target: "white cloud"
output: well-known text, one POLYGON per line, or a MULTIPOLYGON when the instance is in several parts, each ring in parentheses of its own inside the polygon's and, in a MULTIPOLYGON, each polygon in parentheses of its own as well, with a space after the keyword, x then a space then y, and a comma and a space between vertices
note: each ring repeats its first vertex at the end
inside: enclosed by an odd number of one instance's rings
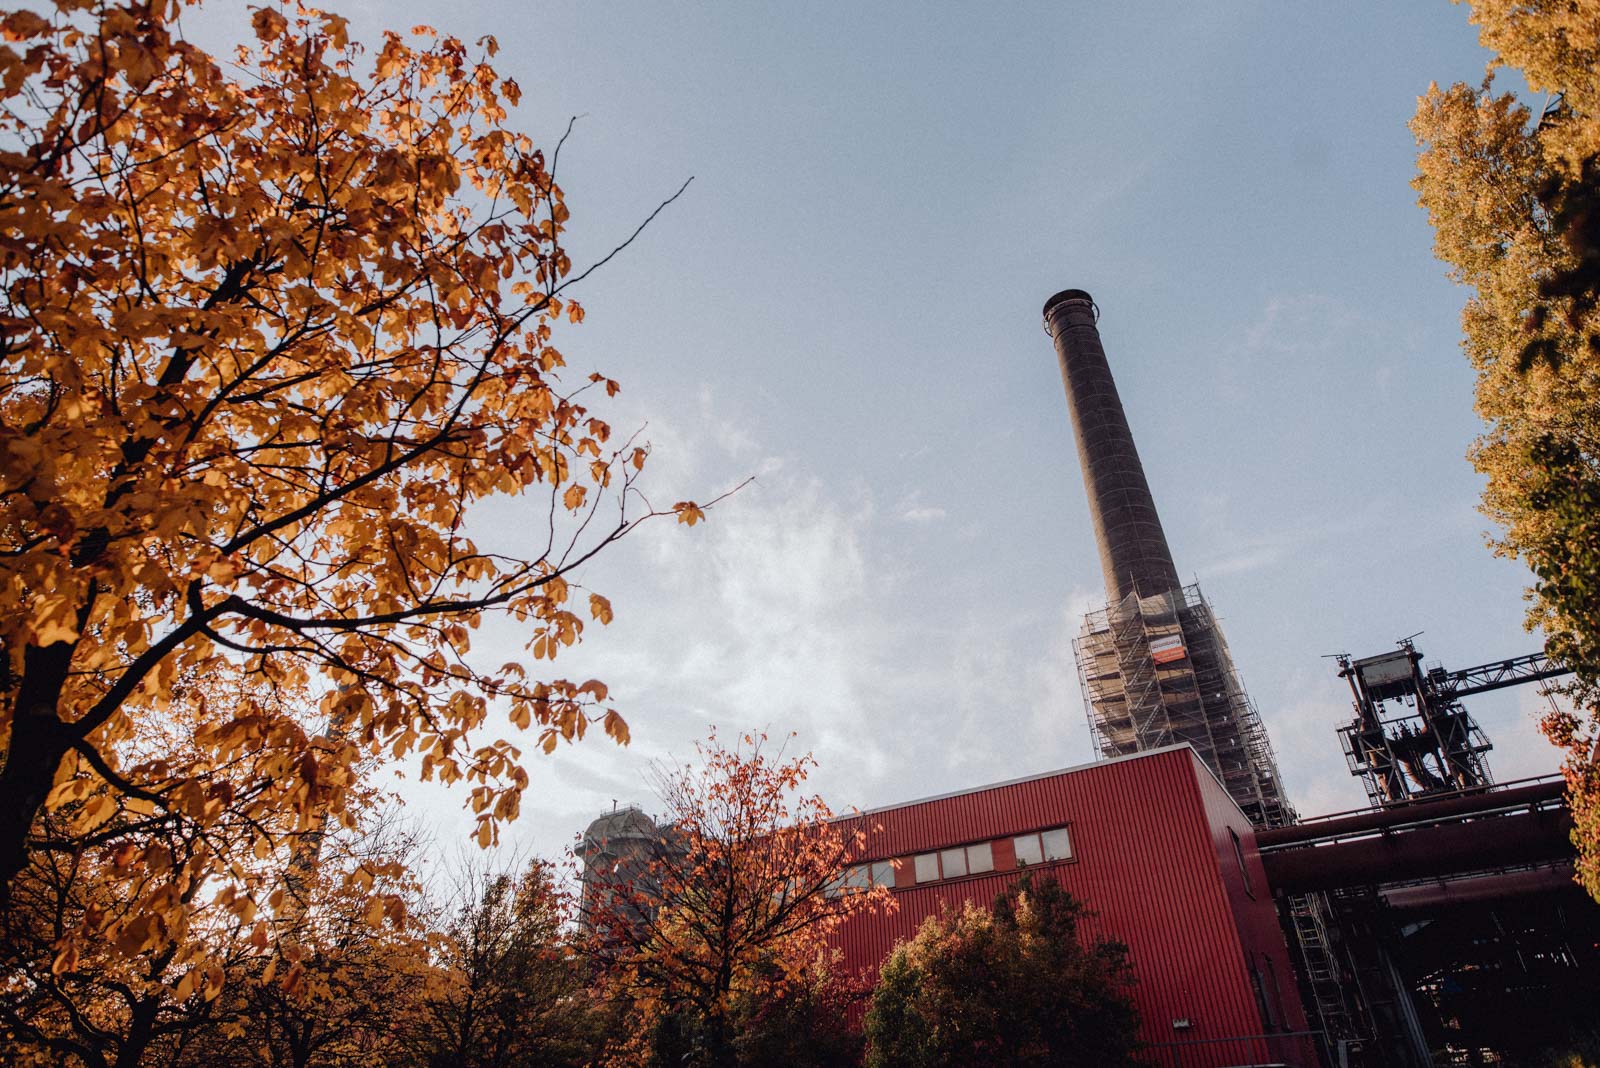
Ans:
POLYGON ((1564 754, 1539 731, 1539 721, 1550 709, 1550 699, 1542 695, 1537 685, 1525 685, 1515 690, 1515 704, 1510 708, 1499 710, 1486 710, 1481 716, 1483 727, 1495 747, 1487 757, 1497 781, 1506 781, 1552 774, 1559 770, 1564 754))
MULTIPOLYGON (((656 503, 705 494, 758 471, 761 477, 716 507, 693 530, 666 520, 643 528, 585 568, 579 581, 611 598, 617 618, 608 628, 593 627, 554 667, 567 677, 603 679, 632 730, 633 744, 624 750, 596 735, 547 757, 529 753, 531 785, 511 841, 546 855, 562 851, 587 821, 618 801, 651 803, 646 776, 652 760, 688 757, 711 723, 726 733, 761 729, 815 754, 820 765, 810 786, 836 806, 868 807, 1046 770, 1092 759, 1070 644, 1083 614, 1097 601, 1081 591, 1055 611, 1025 613, 994 599, 947 593, 921 569, 908 567, 901 523, 931 522, 945 514, 910 490, 886 509, 858 482, 830 482, 806 471, 800 462, 764 452, 758 429, 736 434, 721 424, 741 417, 702 392, 694 422, 653 422, 644 433, 654 446, 645 479, 656 503)), ((482 656, 497 663, 520 655, 520 637, 505 626, 485 627, 477 643, 482 656)), ((457 796, 426 791, 426 802, 444 837, 466 831, 457 796)))
POLYGON ((914 490, 901 498, 894 510, 901 522, 919 524, 934 523, 947 517, 947 511, 942 507, 924 504, 920 490, 914 490))

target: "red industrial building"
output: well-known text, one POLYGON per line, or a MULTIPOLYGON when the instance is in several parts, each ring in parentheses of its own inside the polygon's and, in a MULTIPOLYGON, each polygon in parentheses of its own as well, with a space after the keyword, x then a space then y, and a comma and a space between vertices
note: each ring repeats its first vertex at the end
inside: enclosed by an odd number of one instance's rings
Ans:
MULTIPOLYGON (((874 981, 892 947, 945 907, 991 903, 1026 869, 1048 873, 1094 912, 1085 932, 1125 943, 1135 973, 1144 1060, 1164 1068, 1228 1068, 1263 1065, 1392 1068, 1509 1062, 1555 1048, 1588 1022, 1600 993, 1600 912, 1572 882, 1571 822, 1559 780, 1495 784, 1483 756, 1491 746, 1459 700, 1469 695, 1560 676, 1567 668, 1535 653, 1455 671, 1428 664, 1409 640, 1375 657, 1339 657, 1356 716, 1338 731, 1348 769, 1365 784, 1371 809, 1302 820, 1288 802, 1267 732, 1240 679, 1216 618, 1197 586, 1181 586, 1099 335, 1099 310, 1087 291, 1072 289, 1052 296, 1043 311, 1065 384, 1107 590, 1107 606, 1089 614, 1073 646, 1098 762, 873 810, 867 855, 842 876, 843 886, 891 886, 897 911, 853 915, 832 935, 848 969, 874 981)), ((656 847, 664 831, 635 809, 596 819, 584 836, 585 888, 656 847)))
POLYGON ((866 860, 852 875, 891 885, 898 907, 893 913, 854 916, 834 935, 847 967, 874 975, 896 942, 911 937, 926 917, 968 901, 988 905, 1026 868, 1051 874, 1095 913, 1085 930, 1126 943, 1137 980, 1134 997, 1142 1018, 1141 1037, 1156 1060, 1192 1066, 1316 1063, 1290 960, 1249 820, 1188 744, 1183 744, 865 812, 872 828, 866 860))

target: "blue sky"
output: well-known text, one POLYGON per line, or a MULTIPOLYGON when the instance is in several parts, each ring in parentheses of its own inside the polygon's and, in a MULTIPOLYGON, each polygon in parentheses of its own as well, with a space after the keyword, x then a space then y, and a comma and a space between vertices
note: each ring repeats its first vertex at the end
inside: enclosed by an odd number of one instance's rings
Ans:
MULTIPOLYGON (((457 2, 344 5, 359 37, 422 21, 469 39, 492 32, 526 95, 516 121, 547 144, 581 115, 561 160, 577 262, 597 259, 691 174, 691 188, 627 251, 584 286, 588 321, 558 340, 576 372, 600 369, 624 383, 613 421, 654 443, 648 485, 663 501, 711 496, 753 474, 758 479, 696 528, 646 528, 582 577, 613 600, 618 619, 561 666, 608 680, 636 738, 627 751, 597 740, 533 761, 533 785, 512 841, 550 854, 614 799, 650 801, 641 776, 651 759, 688 754, 709 723, 795 732, 822 764, 814 783, 834 806, 874 806, 1091 760, 1069 643, 1081 614, 1104 599, 1063 393, 1039 308, 1059 288, 1088 288, 1102 307, 1101 331, 1181 573, 1202 581, 1277 746, 1291 795, 1303 812, 1361 805, 1333 735, 1349 703, 1325 653, 1377 653, 1415 631, 1427 656, 1458 668, 1537 648, 1522 628, 1524 568, 1490 554, 1466 450, 1479 430, 1456 320, 1465 294, 1447 282, 1410 186, 1415 149, 1405 124, 1429 81, 1480 80, 1485 59, 1463 9, 1444 3, 860 5, 457 2)), ((1471 706, 1497 746, 1490 763, 1502 780, 1554 770, 1557 758, 1533 727, 1539 698, 1527 688, 1480 697, 1471 706)), ((452 797, 417 795, 446 833, 466 825, 452 797)), ((236 9, 216 3, 193 25, 213 40, 236 9)), ((484 634, 486 656, 515 653, 519 637, 505 628, 484 634)), ((488 510, 479 522, 514 534, 510 510, 488 510)))

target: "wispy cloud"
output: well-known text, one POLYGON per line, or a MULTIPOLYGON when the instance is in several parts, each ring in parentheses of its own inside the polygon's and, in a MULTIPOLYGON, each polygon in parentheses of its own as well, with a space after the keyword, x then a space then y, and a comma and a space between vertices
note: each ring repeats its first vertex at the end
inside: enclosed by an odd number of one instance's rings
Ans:
MULTIPOLYGON (((648 433, 656 448, 647 471, 676 495, 686 486, 721 485, 753 470, 765 473, 692 530, 667 523, 642 530, 586 570, 581 580, 613 599, 616 622, 591 631, 555 665, 567 676, 605 679, 635 739, 626 750, 594 737, 532 761, 533 782, 515 836, 536 852, 560 851, 582 824, 617 800, 651 802, 645 778, 652 760, 686 758, 711 723, 725 731, 768 730, 815 754, 820 765, 812 786, 837 806, 882 804, 1088 760, 1090 754, 1071 650, 1072 635, 1094 598, 1085 592, 1054 613, 1025 615, 1000 602, 965 601, 938 612, 926 612, 929 576, 906 568, 901 523, 936 523, 946 512, 910 492, 886 509, 858 484, 833 482, 806 472, 801 463, 764 452, 757 432, 729 433, 717 420, 738 418, 705 395, 695 424, 652 424, 648 433)), ((517 656, 510 634, 484 634, 485 655, 517 656)))
POLYGON ((902 522, 921 524, 933 523, 944 519, 948 516, 945 508, 924 503, 921 490, 915 490, 904 495, 895 507, 897 518, 902 522))
POLYGON ((1207 577, 1250 573, 1275 566, 1285 559, 1295 539, 1282 538, 1242 547, 1230 554, 1207 562, 1199 569, 1199 573, 1207 577))

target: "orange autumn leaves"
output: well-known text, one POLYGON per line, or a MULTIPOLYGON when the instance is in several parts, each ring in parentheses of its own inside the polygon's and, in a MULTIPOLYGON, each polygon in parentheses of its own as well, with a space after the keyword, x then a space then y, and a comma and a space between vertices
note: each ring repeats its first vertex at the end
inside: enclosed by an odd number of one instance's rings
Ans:
POLYGON ((232 886, 240 914, 272 905, 250 888, 252 866, 280 863, 305 836, 354 823, 348 807, 382 761, 410 760, 425 778, 465 783, 479 841, 494 842, 530 782, 520 745, 484 734, 500 715, 547 753, 595 728, 622 743, 629 734, 603 683, 534 670, 614 617, 608 598, 578 586, 575 571, 648 517, 669 514, 692 526, 704 515, 691 501, 655 511, 636 489, 648 448, 618 439, 592 405, 620 388, 599 372, 568 383, 554 333, 585 318, 567 287, 578 278, 562 240, 569 214, 554 157, 505 123, 521 91, 491 67, 492 38, 472 47, 426 28, 384 36, 375 56, 350 43, 345 19, 309 8, 266 6, 250 15, 252 41, 223 63, 181 37, 181 3, 61 3, 52 11, 0 15, 0 408, 6 427, 0 471, 0 886, 11 886, 43 849, 101 849, 116 879, 155 877, 141 907, 159 946, 194 913, 192 886, 232 886), (487 666, 474 651, 473 632, 497 614, 526 637, 527 661, 487 666), (474 537, 472 506, 498 496, 518 511, 512 536, 474 537), (193 847, 164 855, 149 837, 180 828, 193 847))

